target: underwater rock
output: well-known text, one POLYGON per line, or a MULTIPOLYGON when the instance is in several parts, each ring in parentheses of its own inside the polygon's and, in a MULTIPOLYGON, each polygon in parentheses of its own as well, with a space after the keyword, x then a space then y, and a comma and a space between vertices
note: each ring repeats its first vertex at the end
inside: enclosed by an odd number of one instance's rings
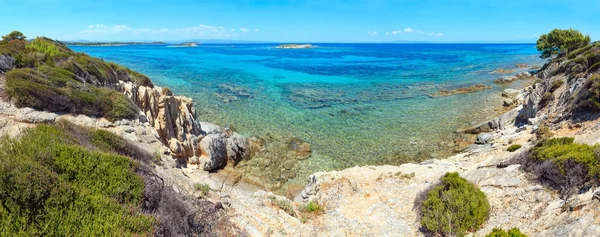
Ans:
POLYGON ((438 97, 449 96, 459 94, 473 93, 478 92, 484 90, 491 89, 491 86, 489 86, 481 84, 477 84, 472 86, 460 88, 452 90, 441 90, 438 92, 431 94, 430 97, 438 97))
POLYGON ((292 138, 288 145, 288 148, 292 151, 293 151, 296 158, 301 160, 306 159, 311 156, 312 152, 310 144, 298 138, 292 138))

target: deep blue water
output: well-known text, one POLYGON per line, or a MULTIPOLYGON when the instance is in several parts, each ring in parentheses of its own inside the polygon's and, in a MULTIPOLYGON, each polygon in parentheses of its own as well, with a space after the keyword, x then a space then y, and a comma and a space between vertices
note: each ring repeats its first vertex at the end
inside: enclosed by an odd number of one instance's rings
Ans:
POLYGON ((494 107, 500 106, 499 93, 504 87, 493 85, 492 80, 503 75, 489 73, 497 68, 516 69, 515 64, 542 65, 533 44, 318 44, 316 49, 277 49, 275 44, 231 45, 202 45, 198 47, 136 46, 104 47, 74 46, 74 50, 121 64, 147 75, 159 86, 168 86, 177 94, 188 96, 195 99, 200 120, 234 127, 242 134, 262 137, 272 144, 285 143, 294 136, 312 143, 313 157, 303 162, 306 172, 366 164, 381 163, 399 155, 439 156, 448 155, 452 148, 454 133, 457 129, 494 116, 494 107), (442 89, 451 89, 479 83, 492 85, 493 89, 476 93, 437 98, 427 96, 442 89))

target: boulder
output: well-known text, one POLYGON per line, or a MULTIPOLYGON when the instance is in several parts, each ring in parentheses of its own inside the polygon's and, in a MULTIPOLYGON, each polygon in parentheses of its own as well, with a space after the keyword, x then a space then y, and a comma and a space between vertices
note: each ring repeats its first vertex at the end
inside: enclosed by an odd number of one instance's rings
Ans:
POLYGON ((13 69, 15 66, 16 60, 12 57, 8 55, 0 55, 0 73, 4 73, 8 71, 13 69))
POLYGON ((294 155, 297 159, 305 159, 311 156, 312 152, 310 144, 300 139, 296 138, 292 138, 288 145, 288 150, 293 151, 294 155))
POLYGON ((250 154, 250 144, 248 139, 236 133, 234 133, 231 137, 227 139, 226 146, 227 156, 228 160, 232 162, 235 166, 239 161, 249 158, 250 154))
POLYGON ((511 99, 504 99, 503 102, 503 106, 508 107, 512 106, 514 103, 515 102, 511 99))
POLYGON ((494 138, 492 134, 488 133, 481 133, 477 135, 476 144, 486 144, 492 141, 493 139, 494 138))
POLYGON ((513 99, 517 97, 521 92, 520 90, 510 89, 505 89, 502 93, 502 97, 509 98, 513 99))
POLYGON ((219 134, 212 134, 203 138, 200 142, 200 147, 201 155, 198 160, 205 171, 213 171, 225 167, 227 163, 227 154, 226 141, 224 137, 219 134))

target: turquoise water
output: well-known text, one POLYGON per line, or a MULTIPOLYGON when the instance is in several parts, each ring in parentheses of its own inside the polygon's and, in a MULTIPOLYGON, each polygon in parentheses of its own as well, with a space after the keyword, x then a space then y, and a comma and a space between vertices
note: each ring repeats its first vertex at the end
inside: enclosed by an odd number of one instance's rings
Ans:
POLYGON ((449 155, 455 149, 453 140, 457 129, 494 116, 494 107, 500 106, 499 93, 504 88, 491 82, 501 75, 489 73, 497 68, 514 69, 517 63, 542 65, 533 44, 345 44, 316 44, 320 47, 309 49, 278 49, 272 44, 253 44, 249 45, 203 45, 199 47, 137 46, 104 47, 74 46, 74 50, 121 64, 147 75, 158 85, 170 87, 176 94, 192 97, 196 101, 197 111, 201 120, 233 127, 240 133, 265 139, 268 148, 273 150, 268 156, 271 161, 252 164, 258 166, 272 166, 290 158, 283 151, 292 136, 307 141, 312 145, 313 157, 294 163, 295 174, 278 179, 301 177, 315 171, 346 168, 357 165, 404 162, 403 157, 437 157, 449 155), (427 96, 442 89, 453 89, 479 83, 491 85, 493 89, 475 93, 436 98, 427 96))

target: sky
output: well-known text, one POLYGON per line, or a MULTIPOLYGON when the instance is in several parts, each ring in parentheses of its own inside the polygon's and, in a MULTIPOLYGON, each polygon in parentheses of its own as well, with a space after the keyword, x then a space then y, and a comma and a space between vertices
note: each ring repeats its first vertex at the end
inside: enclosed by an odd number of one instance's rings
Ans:
POLYGON ((119 41, 184 41, 192 39, 212 39, 285 42, 410 42, 414 41, 431 42, 535 42, 539 36, 555 28, 575 28, 591 36, 594 41, 600 39, 600 0, 371 0, 155 0, 0 0, 0 34, 5 34, 13 30, 19 30, 29 37, 44 36, 60 40, 119 41))

